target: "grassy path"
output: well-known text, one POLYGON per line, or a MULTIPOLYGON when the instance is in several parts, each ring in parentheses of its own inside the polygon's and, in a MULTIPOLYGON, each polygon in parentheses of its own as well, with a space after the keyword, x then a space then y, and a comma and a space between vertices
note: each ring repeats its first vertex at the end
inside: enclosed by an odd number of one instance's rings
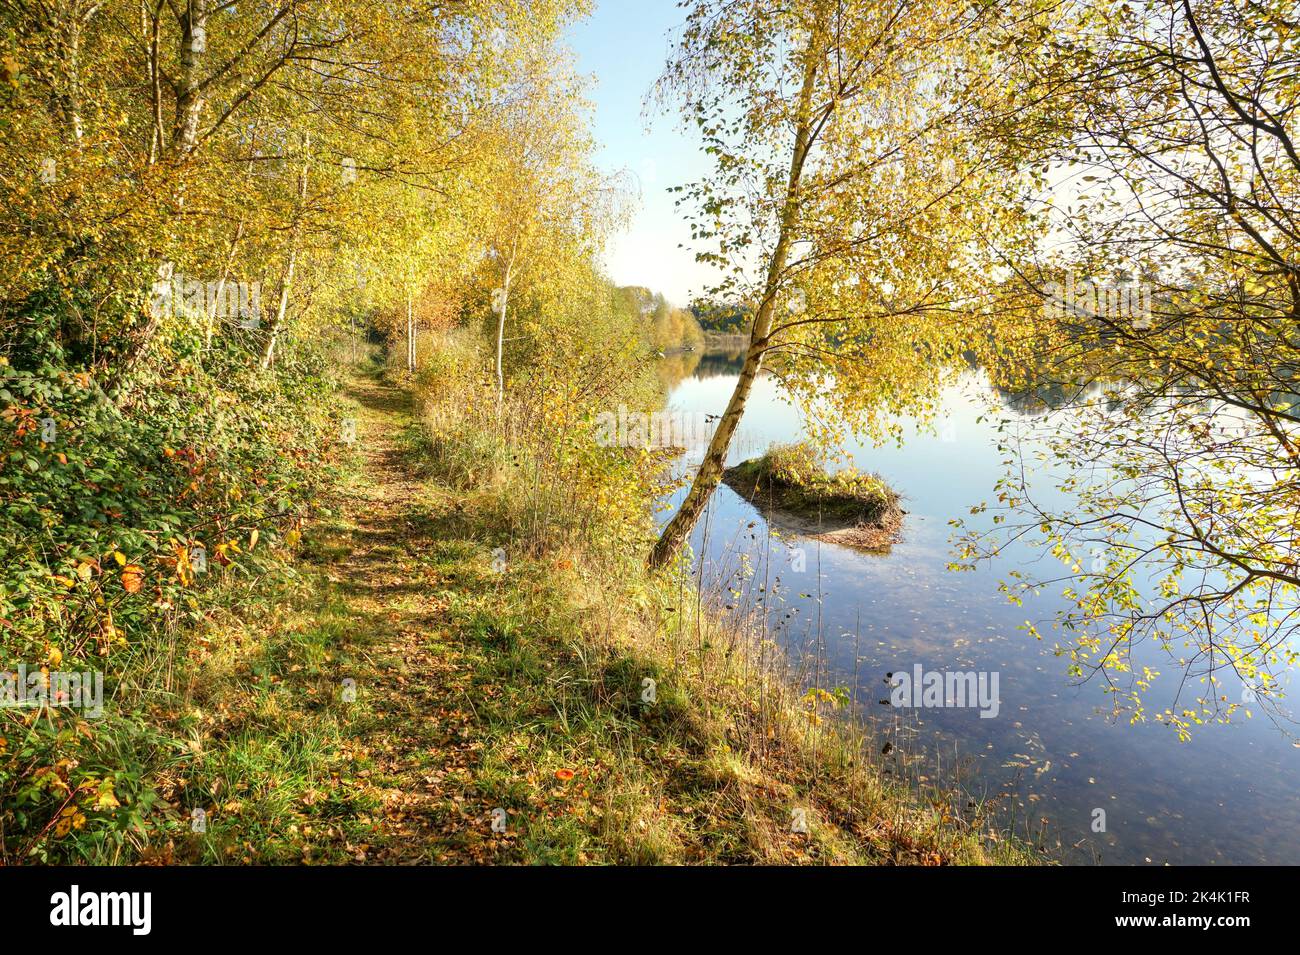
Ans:
POLYGON ((580 623, 555 587, 555 567, 519 560, 503 575, 493 567, 493 546, 509 542, 468 495, 416 476, 412 452, 419 435, 409 394, 371 374, 351 379, 346 396, 355 403, 356 463, 339 491, 334 517, 306 529, 301 556, 302 586, 291 598, 282 629, 291 644, 275 651, 293 709, 263 733, 303 732, 311 741, 290 754, 279 783, 301 797, 241 805, 242 819, 230 821, 245 861, 351 862, 377 864, 582 863, 594 861, 659 861, 653 826, 636 815, 663 816, 665 806, 639 775, 626 778, 641 756, 624 748, 626 740, 644 729, 625 712, 598 713, 593 696, 607 693, 604 679, 589 679, 606 656, 595 648, 581 648, 580 623), (312 657, 302 681, 284 659, 312 657), (253 831, 276 833, 271 839, 247 838, 253 831))
MULTIPOLYGON (((202 757, 192 779, 178 781, 174 802, 191 806, 200 792, 211 797, 212 827, 176 852, 181 861, 425 864, 524 863, 854 863, 990 861, 978 829, 924 804, 861 762, 855 744, 832 751, 828 735, 807 751, 797 710, 764 713, 721 635, 702 639, 665 624, 664 609, 645 594, 646 582, 591 564, 582 553, 525 556, 511 552, 506 572, 494 563, 493 548, 513 546, 503 514, 517 487, 451 489, 418 473, 420 430, 408 394, 372 374, 359 374, 346 387, 356 421, 354 459, 336 493, 332 515, 305 528, 295 576, 261 597, 265 615, 226 620, 194 700, 202 714, 202 757), (708 678, 693 655, 713 639, 708 678), (647 677, 658 683, 658 698, 647 706, 641 694, 647 677), (791 827, 796 812, 809 826, 791 827)), ((1024 855, 995 845, 992 858, 1023 862, 1024 855)))
POLYGON ((469 714, 452 703, 468 689, 468 671, 446 629, 446 601, 437 597, 439 574, 421 555, 427 553, 431 527, 423 483, 414 478, 401 450, 402 432, 414 425, 407 393, 371 378, 358 378, 350 391, 358 403, 357 430, 362 467, 343 495, 342 525, 330 528, 320 541, 327 551, 343 551, 329 566, 330 578, 353 612, 372 632, 364 659, 371 667, 356 674, 357 717, 350 727, 356 740, 376 743, 363 754, 370 763, 362 784, 376 788, 380 807, 371 836, 373 849, 359 853, 375 862, 437 862, 483 841, 471 838, 478 827, 467 816, 455 773, 471 759, 474 746, 467 729, 469 714))
POLYGON ((402 446, 415 426, 409 395, 371 375, 357 375, 347 385, 356 424, 355 460, 336 496, 332 517, 305 528, 296 578, 264 597, 266 616, 223 622, 221 646, 236 648, 208 664, 210 689, 197 700, 217 716, 196 782, 213 795, 210 831, 199 840, 199 857, 208 861, 415 864, 493 861, 509 843, 491 833, 489 811, 473 788, 482 741, 474 734, 471 692, 481 661, 471 660, 449 619, 448 589, 461 589, 455 578, 474 574, 474 553, 446 538, 458 506, 415 477, 402 446))
MULTIPOLYGON (((646 730, 624 707, 600 712, 609 695, 607 665, 618 671, 626 658, 591 645, 555 566, 513 559, 508 574, 493 567, 494 533, 491 504, 414 476, 411 450, 418 432, 408 393, 365 375, 352 381, 360 465, 342 492, 338 520, 311 534, 310 558, 338 599, 325 602, 345 614, 354 630, 346 645, 357 679, 357 701, 348 707, 341 726, 354 771, 338 780, 349 806, 372 808, 334 831, 348 834, 342 855, 370 863, 585 863, 595 861, 663 861, 660 832, 672 810, 657 783, 642 775, 640 752, 627 741, 646 730)), ((661 754, 669 771, 682 757, 671 732, 661 754)), ((639 693, 641 668, 626 677, 639 693)))

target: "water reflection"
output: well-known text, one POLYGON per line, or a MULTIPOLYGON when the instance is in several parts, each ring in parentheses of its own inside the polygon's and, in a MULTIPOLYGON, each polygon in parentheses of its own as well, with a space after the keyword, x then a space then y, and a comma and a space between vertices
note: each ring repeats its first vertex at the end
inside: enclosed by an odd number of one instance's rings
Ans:
MULTIPOLYGON (((1026 548, 1008 547, 995 566, 961 574, 950 571, 949 521, 986 499, 1002 471, 995 408, 1010 422, 1060 407, 1078 397, 1056 387, 1029 394, 999 394, 974 370, 944 392, 938 433, 909 423, 903 447, 850 446, 856 467, 879 472, 906 496, 904 539, 889 555, 873 555, 793 536, 777 540, 760 511, 725 487, 720 487, 692 540, 706 585, 730 586, 733 612, 755 611, 801 663, 808 681, 850 687, 853 703, 878 727, 893 771, 915 778, 958 775, 975 795, 997 798, 1023 831, 1047 819, 1056 851, 1071 861, 1098 859, 1105 863, 1300 863, 1300 751, 1262 719, 1202 727, 1189 743, 1179 743, 1169 728, 1117 719, 1096 684, 1074 685, 1064 660, 1020 629, 1026 621, 1048 621, 1063 604, 1060 595, 1046 592, 1022 608, 1013 606, 998 592, 998 581, 1014 568, 1031 568, 1042 556, 1026 548), (928 670, 999 672, 1001 705, 997 718, 981 718, 976 708, 899 709, 888 705, 887 675, 919 666, 928 670), (1093 832, 1098 810, 1105 812, 1106 832, 1093 832)), ((761 451, 769 442, 797 439, 802 423, 773 378, 764 376, 756 384, 730 465, 761 451)), ((724 407, 740 365, 738 356, 701 356, 671 389, 669 408, 717 414, 724 407)), ((1064 507, 1070 502, 1045 479, 1037 492, 1064 507)))

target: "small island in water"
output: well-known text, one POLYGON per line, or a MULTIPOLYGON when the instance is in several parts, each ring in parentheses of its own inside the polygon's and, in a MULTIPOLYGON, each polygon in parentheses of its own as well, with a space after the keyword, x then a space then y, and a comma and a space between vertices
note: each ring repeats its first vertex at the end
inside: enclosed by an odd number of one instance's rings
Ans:
POLYGON ((723 476, 725 482, 752 504, 765 503, 775 524, 813 539, 873 551, 887 550, 900 539, 902 523, 906 512, 900 505, 901 497, 880 475, 862 472, 850 466, 834 472, 827 469, 823 456, 808 441, 774 446, 763 455, 727 469, 723 476))

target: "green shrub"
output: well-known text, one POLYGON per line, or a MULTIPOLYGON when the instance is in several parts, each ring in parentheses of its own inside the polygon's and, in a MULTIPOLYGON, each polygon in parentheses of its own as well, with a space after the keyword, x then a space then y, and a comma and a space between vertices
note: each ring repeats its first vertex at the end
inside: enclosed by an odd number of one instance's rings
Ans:
POLYGON ((111 861, 127 841, 147 839, 149 830, 175 823, 160 808, 152 787, 157 773, 176 762, 185 745, 154 730, 158 708, 169 705, 165 682, 184 646, 185 625, 201 618, 229 583, 278 567, 277 545, 291 543, 341 447, 322 356, 286 347, 273 371, 263 371, 245 341, 219 337, 206 346, 202 322, 181 315, 163 325, 112 398, 94 379, 103 369, 79 366, 50 338, 34 335, 9 344, 0 368, 0 670, 97 671, 103 675, 104 715, 96 720, 75 709, 0 708, 0 849, 7 861, 111 861))

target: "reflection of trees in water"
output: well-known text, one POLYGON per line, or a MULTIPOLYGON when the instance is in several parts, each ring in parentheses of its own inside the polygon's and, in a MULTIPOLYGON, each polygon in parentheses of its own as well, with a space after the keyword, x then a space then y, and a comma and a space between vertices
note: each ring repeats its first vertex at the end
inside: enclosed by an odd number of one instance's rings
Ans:
POLYGON ((739 374, 744 359, 740 351, 697 351, 670 353, 657 361, 655 366, 661 389, 665 397, 681 382, 692 377, 700 379, 739 374))
MULTIPOLYGON (((1168 388, 1163 391, 1155 384, 1144 380, 1131 379, 1108 381, 1096 379, 1088 381, 1041 381, 1033 385, 1013 388, 998 383, 993 386, 1004 408, 1026 417, 1038 416, 1068 408, 1085 406, 1090 400, 1098 399, 1108 413, 1115 413, 1127 404, 1142 403, 1149 406, 1171 399, 1178 399, 1188 406, 1204 412, 1210 411, 1218 404, 1211 398, 1186 386, 1168 388)), ((1290 391, 1274 390, 1268 394, 1268 399, 1278 408, 1284 410, 1300 409, 1300 396, 1290 391)))
POLYGON ((1042 415, 1084 402, 1101 392, 1101 384, 1093 382, 1085 385, 1061 382, 1043 382, 1027 388, 1011 389, 1001 385, 994 386, 1004 408, 1026 417, 1042 415))
POLYGON ((731 351, 721 351, 707 352, 701 355, 696 375, 699 379, 729 375, 738 375, 743 367, 743 355, 741 350, 731 351))
MULTIPOLYGON (((1011 388, 1001 384, 994 385, 1004 408, 1024 416, 1035 416, 1083 402, 1100 392, 1102 386, 1095 382, 1042 381, 1028 387, 1011 388)), ((744 347, 730 348, 715 348, 704 351, 671 354, 660 360, 657 367, 666 394, 688 377, 700 379, 738 375, 743 367, 744 347)), ((978 371, 981 367, 972 354, 965 359, 972 370, 978 371)))
POLYGON ((655 369, 663 397, 667 397, 676 386, 686 379, 694 375, 701 360, 701 353, 697 351, 675 352, 655 360, 655 369))
MULTIPOLYGON (((1240 709, 1263 715, 1292 738, 1300 721, 1283 703, 1284 674, 1295 659, 1289 646, 1299 633, 1300 573, 1295 559, 1294 504, 1300 484, 1293 465, 1279 461, 1273 437, 1234 392, 1217 396, 1190 376, 1179 378, 1154 361, 1143 375, 1040 383, 1020 388, 996 388, 1005 407, 1038 420, 1021 435, 1004 435, 1007 472, 997 486, 996 528, 959 532, 960 567, 995 557, 1011 539, 1042 548, 1064 563, 1062 574, 1009 575, 1012 599, 1059 584, 1071 600, 1056 620, 1078 681, 1105 683, 1114 701, 1113 714, 1168 723, 1186 740, 1195 725, 1230 722, 1240 709), (1142 701, 1160 670, 1134 651, 1141 643, 1171 654, 1170 706, 1148 713, 1142 701), (1028 478, 1036 469, 1026 463, 1049 458, 1060 471, 1054 483, 1070 493, 1067 507, 1051 501, 1028 478)), ((1287 385, 1270 392, 1274 408, 1290 407, 1296 399, 1287 385)))

